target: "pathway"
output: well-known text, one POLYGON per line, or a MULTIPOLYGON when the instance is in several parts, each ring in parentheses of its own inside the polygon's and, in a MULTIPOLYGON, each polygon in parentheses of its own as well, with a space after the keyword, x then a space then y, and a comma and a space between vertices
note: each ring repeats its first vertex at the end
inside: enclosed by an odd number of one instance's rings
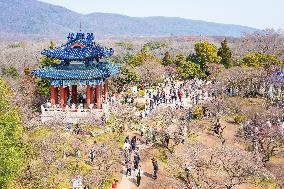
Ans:
MULTIPOLYGON (((134 171, 132 169, 131 176, 126 176, 126 170, 125 166, 123 166, 122 175, 121 181, 119 182, 118 189, 128 189, 137 188, 136 183, 136 179, 134 171)), ((148 146, 144 144, 142 144, 138 145, 140 152, 142 151, 140 150, 144 150, 151 147, 152 146, 148 146)), ((142 170, 145 171, 144 168, 145 168, 143 161, 143 159, 141 162, 142 170)), ((132 153, 131 159, 134 159, 133 155, 132 153)), ((143 177, 145 176, 142 176, 142 181, 141 181, 142 183, 144 179, 143 177)))

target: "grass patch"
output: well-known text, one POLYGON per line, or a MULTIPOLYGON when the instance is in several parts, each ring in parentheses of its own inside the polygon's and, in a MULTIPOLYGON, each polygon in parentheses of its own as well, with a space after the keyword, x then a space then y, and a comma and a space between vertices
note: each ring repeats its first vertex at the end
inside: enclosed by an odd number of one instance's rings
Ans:
POLYGON ((276 189, 276 181, 273 179, 268 179, 264 177, 260 178, 260 179, 256 181, 254 188, 257 189, 276 189))
POLYGON ((36 140, 44 138, 48 138, 52 133, 52 130, 48 128, 39 128, 37 129, 33 132, 29 138, 32 140, 36 140))
POLYGON ((190 133, 188 136, 188 141, 189 143, 196 142, 198 139, 199 135, 195 133, 190 133))

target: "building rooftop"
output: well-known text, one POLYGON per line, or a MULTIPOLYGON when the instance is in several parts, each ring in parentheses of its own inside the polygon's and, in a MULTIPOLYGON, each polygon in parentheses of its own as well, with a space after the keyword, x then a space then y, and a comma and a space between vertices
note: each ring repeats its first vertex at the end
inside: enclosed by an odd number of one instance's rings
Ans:
POLYGON ((79 60, 90 59, 94 59, 97 61, 101 58, 108 57, 112 56, 114 52, 112 48, 101 47, 101 46, 95 44, 94 39, 94 37, 92 33, 87 33, 87 36, 83 33, 77 33, 76 37, 75 38, 73 33, 70 33, 67 38, 67 42, 59 47, 52 49, 44 49, 41 53, 41 54, 52 58, 56 58, 62 60, 79 60))
POLYGON ((73 33, 70 33, 67 38, 68 40, 66 43, 57 48, 46 49, 42 51, 42 55, 52 58, 56 58, 62 60, 60 64, 52 66, 45 68, 40 68, 33 71, 32 74, 39 77, 49 79, 51 80, 51 83, 67 83, 71 81, 77 83, 83 84, 87 81, 95 83, 99 83, 103 80, 119 73, 120 69, 120 65, 100 61, 101 58, 109 57, 113 55, 114 52, 112 48, 101 47, 101 46, 95 44, 94 37, 92 33, 87 33, 87 36, 83 33, 77 33, 75 38, 73 33))
POLYGON ((59 80, 83 80, 100 79, 107 78, 112 76, 118 74, 120 69, 120 65, 108 63, 106 62, 98 62, 100 63, 95 63, 91 65, 87 66, 83 63, 79 64, 59 65, 51 67, 34 70, 32 73, 34 75, 43 78, 59 80))

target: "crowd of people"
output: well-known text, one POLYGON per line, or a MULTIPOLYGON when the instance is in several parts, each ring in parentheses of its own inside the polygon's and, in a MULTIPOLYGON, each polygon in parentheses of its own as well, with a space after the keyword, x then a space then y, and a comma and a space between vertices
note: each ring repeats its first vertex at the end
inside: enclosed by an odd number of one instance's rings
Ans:
MULTIPOLYGON (((136 183, 139 188, 143 174, 143 170, 141 164, 141 158, 138 143, 140 143, 140 139, 136 136, 134 136, 130 139, 129 135, 125 137, 124 144, 124 150, 123 152, 124 156, 124 160, 126 172, 125 173, 126 177, 132 176, 131 175, 133 171, 136 178, 136 183)), ((157 179, 158 165, 158 161, 153 158, 152 157, 153 169, 153 179, 157 179)), ((142 136, 144 135, 142 134, 141 134, 142 136)))
POLYGON ((206 81, 198 79, 194 79, 189 81, 185 81, 181 83, 176 82, 173 77, 166 78, 164 83, 159 83, 155 90, 149 89, 145 89, 145 94, 146 102, 144 110, 140 114, 141 118, 148 116, 151 112, 155 110, 161 105, 166 105, 174 107, 176 110, 193 107, 195 105, 200 104, 202 105, 210 96, 208 90, 210 83, 206 81))
MULTIPOLYGON (((207 100, 211 99, 212 94, 210 94, 209 90, 211 82, 199 79, 194 79, 187 81, 179 82, 175 81, 173 77, 166 78, 164 83, 161 83, 153 89, 148 88, 143 85, 144 97, 146 100, 144 110, 140 112, 140 118, 142 119, 150 115, 152 111, 156 111, 158 107, 165 105, 166 106, 170 106, 178 111, 181 109, 188 109, 187 119, 192 120, 194 116, 193 113, 193 107, 197 105, 203 105, 207 100)), ((125 137, 123 149, 123 154, 125 170, 124 174, 127 178, 134 175, 136 179, 136 184, 139 188, 144 174, 142 167, 142 161, 140 153, 141 142, 141 138, 145 139, 145 144, 154 143, 161 140, 165 147, 169 146, 170 137, 169 133, 165 132, 162 134, 154 127, 145 129, 141 124, 139 129, 140 133, 140 137, 136 136, 130 137, 129 135, 125 137)), ((253 127, 250 125, 258 125, 253 123, 254 119, 250 121, 246 122, 243 126, 245 132, 247 127, 248 129, 249 135, 253 136, 255 150, 259 151, 263 150, 263 143, 268 131, 270 131, 276 128, 281 130, 282 134, 284 133, 284 123, 268 121, 265 127, 259 127, 257 126, 253 127)), ((219 117, 210 130, 214 133, 224 142, 223 133, 224 127, 222 127, 219 117)), ((103 152, 103 147, 98 147, 95 143, 89 154, 89 162, 94 164, 96 153, 103 152)), ((180 143, 184 143, 187 135, 187 127, 182 127, 175 135, 171 134, 172 137, 180 138, 180 143)), ((153 172, 152 177, 155 181, 158 177, 158 173, 159 167, 157 159, 153 158, 152 159, 153 172)), ((192 167, 187 162, 184 166, 184 171, 188 180, 191 175, 191 171, 192 167)), ((128 95, 123 98, 123 103, 132 103, 135 101, 133 96, 128 95)), ((81 127, 76 126, 73 132, 78 135, 81 131, 81 127)), ((113 189, 118 188, 118 180, 114 179, 112 186, 113 189)), ((117 97, 114 95, 110 95, 111 102, 115 102, 117 97)), ((80 185, 80 179, 75 179, 74 181, 75 185, 80 185)), ((65 153, 66 157, 72 153, 65 153)), ((78 155, 77 151, 75 151, 74 155, 78 155)))

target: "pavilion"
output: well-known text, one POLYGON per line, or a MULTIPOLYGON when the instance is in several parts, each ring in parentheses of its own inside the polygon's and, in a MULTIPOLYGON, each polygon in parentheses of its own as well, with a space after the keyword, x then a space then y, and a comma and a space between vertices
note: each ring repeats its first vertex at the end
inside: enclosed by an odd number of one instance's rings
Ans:
MULTIPOLYGON (((78 112, 78 92, 77 90, 78 86, 82 86, 86 88, 86 103, 84 112, 91 109, 102 109, 102 101, 107 102, 108 84, 108 79, 120 72, 120 65, 110 63, 106 61, 100 61, 104 58, 112 56, 114 52, 112 48, 101 47, 94 42, 94 35, 91 33, 83 34, 85 33, 77 33, 76 37, 73 33, 70 33, 67 38, 67 42, 59 47, 52 49, 46 49, 41 52, 41 54, 51 58, 59 59, 61 62, 57 65, 53 65, 49 67, 33 70, 32 74, 41 78, 45 78, 50 80, 51 94, 51 105, 52 110, 56 109, 62 111, 69 109, 66 101, 71 99, 72 108, 74 112, 78 112)), ((46 110, 51 107, 48 107, 44 109, 46 110)))

